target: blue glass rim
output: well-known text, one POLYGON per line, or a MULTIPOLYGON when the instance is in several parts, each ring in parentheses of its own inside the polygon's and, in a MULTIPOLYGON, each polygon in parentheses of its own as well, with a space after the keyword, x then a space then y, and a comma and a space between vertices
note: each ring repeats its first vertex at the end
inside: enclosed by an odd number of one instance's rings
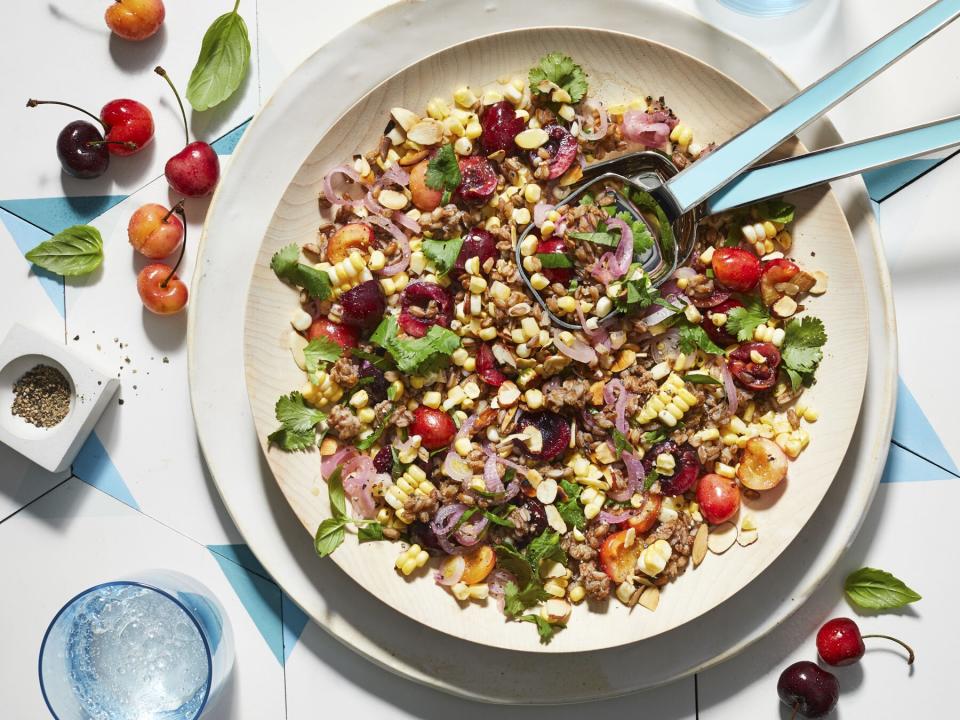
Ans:
POLYGON ((43 659, 46 646, 50 633, 61 616, 78 601, 85 596, 104 588, 125 586, 138 587, 153 591, 167 598, 181 609, 189 618, 196 628, 202 641, 207 661, 208 670, 204 696, 202 701, 196 713, 190 720, 198 720, 205 709, 210 695, 213 678, 213 663, 211 650, 209 644, 202 628, 194 615, 186 605, 167 591, 147 583, 136 581, 119 580, 105 582, 83 590, 65 603, 52 619, 45 632, 42 640, 38 658, 38 673, 41 692, 45 703, 54 720, 61 720, 52 706, 46 692, 43 675, 43 659))

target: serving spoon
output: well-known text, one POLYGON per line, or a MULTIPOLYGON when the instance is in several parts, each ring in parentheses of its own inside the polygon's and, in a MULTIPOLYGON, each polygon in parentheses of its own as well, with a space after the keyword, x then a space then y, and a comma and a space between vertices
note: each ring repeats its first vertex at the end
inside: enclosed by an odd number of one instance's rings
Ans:
MULTIPOLYGON (((917 46, 960 16, 960 0, 939 0, 803 90, 764 117, 680 172, 664 154, 651 151, 635 152, 585 167, 584 179, 557 207, 571 204, 595 187, 612 181, 649 195, 658 205, 658 215, 670 225, 670 232, 653 231, 640 209, 623 193, 612 193, 616 207, 646 224, 658 242, 639 261, 654 287, 666 281, 678 266, 687 260, 695 245, 695 227, 703 216, 857 174, 960 144, 960 115, 906 129, 746 169, 917 46)), ((518 238, 516 253, 518 271, 532 294, 556 326, 572 330, 582 329, 552 314, 523 267, 520 249, 522 240, 537 229, 531 223, 518 238)), ((612 312, 604 320, 615 317, 612 312)))

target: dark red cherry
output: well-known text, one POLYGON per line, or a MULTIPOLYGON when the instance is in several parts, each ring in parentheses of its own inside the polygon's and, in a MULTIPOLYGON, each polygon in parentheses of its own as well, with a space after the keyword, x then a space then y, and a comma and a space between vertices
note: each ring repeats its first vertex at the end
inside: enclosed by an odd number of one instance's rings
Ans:
POLYGON ((305 335, 309 341, 322 337, 332 340, 343 348, 350 348, 357 347, 359 340, 359 334, 356 328, 334 322, 325 317, 315 319, 305 335))
POLYGON ((463 243, 459 254, 455 262, 455 269, 464 270, 466 260, 472 257, 478 257, 482 266, 488 259, 496 257, 497 252, 496 245, 496 240, 490 232, 481 227, 474 227, 467 232, 463 239, 463 243))
POLYGON ((691 303, 698 308, 703 309, 716 307, 726 301, 730 297, 731 293, 716 287, 713 291, 703 295, 692 294, 688 294, 691 303))
POLYGON ((383 372, 368 360, 362 360, 360 364, 358 375, 361 379, 368 378, 372 379, 362 387, 366 391, 372 404, 380 403, 387 399, 387 391, 389 384, 385 377, 383 372))
MULTIPOLYGON (((574 269, 572 268, 544 268, 540 271, 552 282, 558 282, 565 285, 574 277, 574 269)), ((537 254, 562 254, 566 255, 566 249, 564 241, 559 238, 552 238, 547 240, 542 240, 537 247, 537 254)))
POLYGON ((486 202, 493 194, 497 186, 497 176, 490 161, 482 156, 471 156, 459 159, 461 181, 457 191, 458 197, 465 202, 473 204, 486 202))
POLYGON ((780 675, 777 686, 778 695, 783 703, 804 718, 822 718, 833 710, 839 700, 839 682, 833 674, 808 661, 800 661, 789 666, 780 675))
POLYGON ((765 390, 774 386, 777 376, 777 369, 781 361, 781 356, 777 347, 770 343, 754 342, 747 342, 729 354, 727 363, 730 371, 736 381, 743 386, 752 390, 765 390), (755 362, 753 358, 754 351, 764 358, 762 363, 755 362))
POLYGON ((154 135, 154 121, 149 109, 141 103, 131 99, 123 98, 110 101, 101 109, 100 117, 109 129, 105 139, 112 141, 108 148, 111 153, 120 156, 127 156, 138 152, 150 143, 154 135))
POLYGON ((737 338, 726 331, 725 326, 718 326, 714 324, 710 316, 712 314, 725 314, 736 307, 743 307, 743 303, 735 298, 730 298, 713 307, 704 310, 701 325, 712 340, 720 346, 726 346, 737 342, 737 338))
POLYGON ((545 150, 550 154, 549 167, 549 179, 558 178, 568 170, 576 159, 578 151, 578 143, 576 138, 572 136, 567 129, 559 125, 550 125, 543 129, 550 135, 548 141, 534 154, 538 154, 540 150, 545 150))
POLYGON ((520 508, 525 517, 523 527, 513 533, 514 544, 519 548, 523 548, 546 529, 548 522, 544 505, 534 497, 526 497, 521 493, 512 502, 520 508))
POLYGON ((452 441, 457 431, 457 427, 449 414, 441 410, 430 408, 421 404, 415 411, 413 421, 410 426, 410 433, 421 437, 422 446, 430 450, 436 450, 448 446, 452 441))
POLYGON ((391 473, 393 461, 391 449, 388 445, 380 449, 373 459, 374 470, 378 473, 391 473))
POLYGON ((507 101, 501 101, 487 107, 480 116, 482 131, 480 138, 480 145, 484 153, 488 155, 500 150, 510 154, 516 150, 515 137, 524 130, 525 124, 523 118, 517 116, 514 106, 507 101))
POLYGON ((521 416, 516 425, 516 432, 522 432, 524 428, 531 425, 540 431, 542 436, 542 450, 538 453, 530 452, 524 444, 520 443, 524 450, 529 456, 544 462, 548 462, 560 455, 568 449, 571 437, 569 423, 562 415, 549 411, 534 413, 528 413, 521 416))
POLYGON ((406 286, 401 295, 401 309, 398 321, 400 328, 407 334, 417 338, 425 336, 433 324, 448 327, 452 318, 452 308, 453 302, 449 292, 438 284, 426 282, 417 282, 406 286))
POLYGON ((342 294, 339 299, 342 310, 341 319, 343 323, 362 330, 370 330, 376 327, 382 319, 386 309, 386 299, 380 284, 373 279, 359 284, 342 294))
POLYGON ((682 495, 693 488, 702 471, 696 452, 689 444, 679 445, 673 441, 668 440, 656 444, 645 454, 642 462, 645 473, 649 474, 653 472, 657 456, 663 453, 668 453, 674 457, 675 467, 673 474, 669 476, 660 474, 659 479, 661 490, 661 494, 671 496, 682 495))
POLYGON ((68 124, 60 133, 57 140, 57 154, 64 171, 71 176, 83 179, 91 179, 101 175, 109 168, 110 156, 107 145, 101 144, 104 139, 99 129, 91 123, 77 120, 68 124))
POLYGON ((488 344, 480 344, 477 350, 476 363, 476 370, 482 381, 494 387, 498 387, 504 383, 507 378, 499 369, 492 350, 488 344))

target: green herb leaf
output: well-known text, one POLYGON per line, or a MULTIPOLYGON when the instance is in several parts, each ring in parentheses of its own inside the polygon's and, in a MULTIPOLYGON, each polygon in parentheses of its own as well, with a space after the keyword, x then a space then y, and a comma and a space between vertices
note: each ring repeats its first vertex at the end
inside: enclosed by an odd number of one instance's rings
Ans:
POLYGON ((655 240, 646 223, 641 219, 636 218, 627 211, 619 211, 615 217, 627 223, 630 227, 632 232, 634 245, 633 252, 634 256, 639 257, 652 248, 655 240))
POLYGON ((610 247, 616 247, 619 242, 619 237, 609 232, 595 231, 593 232, 567 232, 567 236, 580 240, 591 242, 610 247))
POLYGON ((578 200, 578 206, 586 206, 593 205, 595 201, 594 197, 589 193, 584 193, 578 200))
POLYGON ((342 481, 342 466, 337 466, 328 479, 327 478, 328 493, 332 514, 335 519, 345 521, 349 519, 346 508, 344 487, 342 481))
POLYGON ((289 395, 280 397, 275 406, 275 414, 282 427, 268 436, 268 441, 286 451, 299 451, 315 446, 317 441, 315 429, 316 424, 327 418, 326 414, 307 405, 302 396, 299 392, 293 392, 289 395))
POLYGON ((463 243, 463 239, 458 237, 447 240, 424 239, 422 243, 422 250, 428 259, 432 261, 437 271, 438 275, 442 276, 447 274, 454 266, 456 260, 460 253, 463 243))
POLYGON ((343 349, 338 344, 326 337, 319 337, 310 341, 304 349, 305 364, 308 373, 312 373, 318 370, 320 362, 334 362, 341 357, 343 349))
POLYGON ((818 318, 808 315, 800 320, 792 319, 787 323, 781 353, 784 368, 795 390, 802 383, 811 381, 814 373, 823 357, 822 347, 828 339, 822 321, 818 318))
MULTIPOLYGON (((444 191, 444 193, 453 193, 461 183, 461 175, 457 158, 452 144, 446 144, 440 148, 429 162, 424 178, 425 184, 431 189, 444 191)), ((445 196, 444 204, 449 201, 449 196, 445 196)))
POLYGON ((286 451, 302 451, 316 446, 318 439, 316 432, 312 430, 306 431, 292 431, 285 428, 281 428, 268 435, 268 442, 286 451))
MULTIPOLYGON (((630 280, 623 283, 625 291, 620 294, 615 301, 618 308, 626 313, 631 314, 648 307, 653 304, 662 304, 666 302, 660 298, 658 289, 652 285, 649 278, 646 274, 642 274, 639 278, 630 280)), ((632 277, 634 273, 633 265, 627 272, 627 277, 632 277)), ((675 309, 679 312, 680 308, 675 309)))
POLYGON ((527 609, 551 597, 538 582, 530 582, 521 590, 514 582, 507 582, 504 591, 504 613, 509 617, 516 617, 520 615, 527 609))
POLYGON ((574 526, 581 529, 585 527, 586 522, 583 507, 578 500, 583 488, 581 485, 564 480, 560 480, 560 485, 567 499, 555 501, 555 505, 561 517, 568 526, 574 526))
POLYGON ((351 356, 357 359, 366 360, 379 369, 383 371, 394 369, 394 364, 390 357, 378 355, 377 354, 365 351, 359 348, 351 348, 351 356))
POLYGON ((703 373, 690 373, 683 376, 684 382, 689 382, 695 384, 708 384, 723 385, 722 381, 711 375, 703 373))
MULTIPOLYGON (((487 510, 483 510, 483 515, 491 522, 502 527, 514 529, 515 527, 514 523, 505 517, 500 516, 487 510)), ((510 508, 511 512, 512 508, 510 508)))
POLYGON ((550 269, 561 268, 561 269, 573 267, 573 263, 568 256, 562 253, 538 253, 536 256, 539 260, 543 268, 550 269))
POLYGON ((541 58, 537 65, 530 69, 528 78, 531 91, 535 93, 548 95, 552 92, 548 85, 541 89, 541 83, 547 81, 555 84, 564 90, 570 95, 572 103, 578 103, 588 91, 587 77, 583 70, 570 56, 557 52, 552 52, 541 58))
POLYGON ((680 345, 681 352, 688 354, 693 352, 698 348, 709 354, 720 355, 724 353, 723 348, 719 347, 707 334, 705 330, 699 325, 687 324, 679 325, 680 345))
POLYGON ((618 458, 623 452, 636 453, 635 449, 624 434, 615 428, 614 428, 612 432, 615 447, 618 458))
POLYGON ((521 553, 511 544, 504 542, 495 546, 495 550, 497 555, 497 564, 513 574, 521 586, 525 587, 534 579, 532 570, 526 557, 521 553))
POLYGON ((238 0, 233 11, 220 16, 213 22, 204 35, 199 56, 188 83, 186 97, 195 111, 204 111, 225 101, 237 90, 247 72, 251 50, 246 23, 236 10, 239 5, 238 0))
POLYGON ((379 541, 384 540, 383 527, 379 522, 372 522, 358 526, 358 541, 362 543, 364 542, 379 541))
POLYGON ((302 288, 313 298, 323 300, 328 298, 331 293, 331 285, 329 277, 326 273, 306 264, 299 262, 299 247, 295 244, 291 244, 282 248, 271 257, 271 267, 279 279, 302 288))
POLYGON ((358 441, 355 447, 361 451, 365 451, 378 442, 389 423, 391 417, 395 411, 395 408, 391 408, 389 412, 384 416, 374 431, 368 436, 358 441))
POLYGON ((432 326, 425 337, 413 339, 399 338, 396 316, 391 315, 384 319, 371 336, 370 341, 387 350, 396 362, 399 371, 409 374, 423 374, 438 369, 446 364, 454 351, 460 347, 460 337, 455 332, 438 325, 432 326))
POLYGON ((38 266, 51 272, 66 276, 78 276, 90 273, 103 262, 103 241, 98 229, 88 225, 75 225, 64 230, 38 245, 26 253, 26 259, 38 266))
POLYGON ((659 479, 659 474, 656 469, 652 469, 644 478, 644 492, 649 491, 652 487, 659 479))
POLYGON ((769 321, 770 317, 768 310, 759 298, 751 297, 746 300, 745 307, 735 307, 727 311, 727 320, 725 326, 728 333, 735 335, 740 342, 746 342, 752 340, 755 331, 758 326, 769 321))
POLYGON ((315 536, 315 551, 319 557, 325 557, 330 554, 343 543, 345 536, 344 522, 341 520, 333 518, 329 518, 320 523, 315 536))
POLYGON ((546 644, 550 642, 555 633, 564 628, 564 625, 552 625, 540 615, 531 613, 517 617, 516 620, 521 621, 535 623, 542 643, 546 644))
POLYGON ((669 432, 663 428, 658 428, 658 429, 644 433, 642 437, 643 442, 648 445, 652 445, 665 440, 669 437, 669 432))
POLYGON ((885 571, 873 568, 863 567, 849 575, 845 582, 844 590, 850 601, 861 608, 872 609, 891 609, 898 608, 921 599, 921 596, 893 575, 885 571))
POLYGON ((770 199, 754 205, 753 209, 761 220, 784 224, 788 224, 794 220, 795 212, 795 206, 780 199, 770 199))
POLYGON ((666 214, 655 199, 650 193, 633 188, 629 188, 627 193, 628 197, 638 209, 655 217, 656 221, 656 229, 659 233, 665 247, 674 244, 674 235, 671 224, 666 214))
POLYGON ((560 540, 560 534, 548 528, 530 542, 526 550, 526 558, 535 577, 538 576, 540 565, 543 560, 548 559, 565 564, 567 560, 566 554, 559 544, 560 540))

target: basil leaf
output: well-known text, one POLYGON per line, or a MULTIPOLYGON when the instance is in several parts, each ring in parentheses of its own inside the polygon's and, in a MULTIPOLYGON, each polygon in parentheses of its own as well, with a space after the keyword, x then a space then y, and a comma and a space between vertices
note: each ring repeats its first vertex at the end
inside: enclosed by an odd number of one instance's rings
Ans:
POLYGON ((530 543, 526 550, 526 558, 533 572, 535 578, 538 574, 541 562, 547 558, 566 565, 567 559, 566 552, 559 546, 560 534, 550 529, 546 529, 530 543))
POLYGON ((542 267, 547 269, 562 268, 572 268, 573 264, 569 257, 562 253, 539 253, 535 256, 540 260, 542 267))
POLYGON ((844 589, 846 594, 850 601, 861 608, 872 609, 892 609, 901 607, 921 599, 920 595, 908 587, 900 580, 888 572, 874 568, 864 567, 850 574, 846 579, 844 589))
POLYGON ((204 111, 225 101, 237 90, 247 72, 251 50, 246 23, 236 11, 240 4, 237 0, 233 11, 220 16, 210 26, 204 36, 197 62, 191 74, 185 95, 195 111, 204 111))
POLYGON ((319 526, 316 533, 314 543, 316 553, 320 557, 325 557, 330 554, 343 543, 345 535, 343 521, 334 518, 330 518, 323 521, 319 526))
POLYGON ((342 466, 338 466, 333 472, 327 480, 329 498, 333 517, 338 520, 343 521, 348 519, 346 508, 344 487, 342 481, 342 466))
POLYGON ((723 385, 722 381, 708 374, 698 373, 691 373, 683 376, 684 382, 689 382, 695 384, 710 384, 723 385))
POLYGON ((103 241, 98 229, 88 225, 76 225, 63 230, 26 253, 26 258, 39 267, 64 276, 76 276, 88 274, 97 268, 103 261, 103 241))
POLYGON ((608 232, 567 232, 568 236, 576 239, 591 242, 610 247, 616 247, 619 243, 619 236, 616 237, 612 234, 608 232))
POLYGON ((753 206, 760 218, 773 222, 780 223, 785 225, 793 221, 795 213, 795 206, 790 203, 784 201, 780 198, 767 200, 753 206))
POLYGON ((384 540, 383 529, 382 525, 377 522, 373 522, 362 525, 358 527, 358 541, 362 543, 364 542, 379 541, 384 540))

